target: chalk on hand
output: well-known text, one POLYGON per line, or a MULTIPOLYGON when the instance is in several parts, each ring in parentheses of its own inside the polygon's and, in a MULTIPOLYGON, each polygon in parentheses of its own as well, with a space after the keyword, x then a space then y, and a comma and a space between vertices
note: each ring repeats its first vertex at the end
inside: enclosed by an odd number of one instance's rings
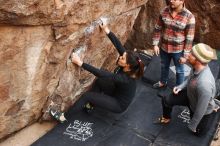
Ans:
POLYGON ((104 17, 100 17, 101 22, 103 25, 107 25, 109 20, 107 19, 109 18, 104 17))

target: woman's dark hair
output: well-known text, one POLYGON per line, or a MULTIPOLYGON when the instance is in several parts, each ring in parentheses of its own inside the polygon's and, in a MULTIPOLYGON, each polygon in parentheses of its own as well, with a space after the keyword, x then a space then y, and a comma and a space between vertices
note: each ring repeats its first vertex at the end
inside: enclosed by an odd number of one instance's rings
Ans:
POLYGON ((130 76, 135 75, 136 78, 139 78, 143 76, 144 69, 144 65, 140 58, 139 57, 138 53, 137 53, 129 50, 125 52, 127 53, 126 58, 127 64, 131 65, 130 66, 130 70, 131 71, 127 72, 130 76))

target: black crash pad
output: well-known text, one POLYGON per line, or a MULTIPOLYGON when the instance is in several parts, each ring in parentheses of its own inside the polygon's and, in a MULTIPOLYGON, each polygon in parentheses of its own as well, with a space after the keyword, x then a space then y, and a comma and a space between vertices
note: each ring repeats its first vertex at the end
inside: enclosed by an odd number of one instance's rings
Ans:
POLYGON ((121 146, 119 145, 128 146, 136 146, 159 145, 163 146, 166 145, 184 145, 205 146, 209 145, 215 132, 220 115, 218 112, 216 117, 210 125, 210 130, 206 136, 200 137, 195 136, 190 133, 186 126, 187 119, 188 117, 186 109, 182 107, 175 107, 174 109, 172 121, 168 126, 155 125, 151 122, 160 115, 162 111, 161 106, 161 100, 156 94, 157 90, 151 88, 151 86, 140 81, 138 84, 138 88, 136 96, 133 103, 129 107, 124 113, 120 114, 106 113, 104 114, 97 111, 91 114, 84 113, 83 111, 74 111, 74 106, 68 111, 67 116, 68 122, 63 124, 59 124, 53 129, 34 143, 32 146, 67 146, 71 145, 78 146, 121 146))
MULTIPOLYGON (((138 82, 138 86, 134 100, 125 112, 119 114, 115 114, 99 109, 90 114, 85 113, 82 111, 78 111, 72 107, 66 114, 68 121, 63 124, 59 124, 53 129, 35 142, 31 146, 68 146, 72 145, 77 146, 148 146, 152 145, 156 146, 179 145, 184 146, 205 146, 210 145, 215 133, 220 117, 220 112, 218 112, 210 124, 209 122, 210 128, 206 136, 199 137, 195 136, 188 130, 186 125, 189 120, 189 113, 187 108, 178 106, 175 107, 172 114, 172 120, 170 124, 165 126, 163 125, 154 125, 152 121, 161 116, 162 112, 161 99, 157 95, 157 90, 152 88, 152 82, 145 79, 138 82)), ((149 66, 151 63, 146 63, 147 67, 146 68, 145 73, 152 70, 149 66)), ((155 72, 151 77, 158 76, 155 72)))

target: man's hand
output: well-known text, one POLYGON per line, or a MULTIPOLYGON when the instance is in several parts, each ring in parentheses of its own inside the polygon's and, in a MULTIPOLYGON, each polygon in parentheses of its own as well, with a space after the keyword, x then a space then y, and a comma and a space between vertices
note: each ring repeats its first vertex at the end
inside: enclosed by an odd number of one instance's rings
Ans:
POLYGON ((177 94, 182 90, 180 88, 176 87, 173 88, 173 93, 176 94, 177 94))
POLYGON ((157 57, 160 53, 160 50, 158 46, 154 46, 154 52, 157 57))
POLYGON ((181 64, 185 64, 187 62, 187 58, 183 57, 180 57, 179 62, 181 64))
POLYGON ((196 129, 193 128, 190 123, 189 123, 187 127, 188 127, 191 132, 196 133, 197 132, 196 129))
POLYGON ((72 53, 71 58, 72 63, 73 63, 81 67, 83 63, 80 58, 76 53, 72 53))

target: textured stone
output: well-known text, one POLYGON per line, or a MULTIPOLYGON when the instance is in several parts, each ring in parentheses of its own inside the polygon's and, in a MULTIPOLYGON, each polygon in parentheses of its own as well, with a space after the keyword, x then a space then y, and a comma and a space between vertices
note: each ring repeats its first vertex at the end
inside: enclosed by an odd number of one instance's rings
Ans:
POLYGON ((202 42, 207 44, 216 49, 220 50, 220 40, 219 42, 220 34, 220 1, 218 0, 202 0, 204 1, 199 0, 196 0, 192 1, 187 1, 186 5, 196 17, 196 31, 195 42, 202 42))
POLYGON ((28 27, 4 26, 0 26, 0 91, 0 122, 5 126, 0 126, 0 138, 25 126, 39 117, 41 113, 41 109, 48 95, 48 91, 46 89, 46 82, 43 82, 44 74, 46 65, 45 62, 46 52, 44 48, 49 41, 50 41, 51 31, 50 27, 44 26, 32 27, 28 27))
POLYGON ((33 25, 52 24, 60 22, 64 24, 68 22, 79 24, 84 24, 92 21, 104 14, 104 15, 108 15, 115 16, 130 10, 134 9, 147 2, 147 0, 102 0, 103 1, 97 0, 18 0, 1 0, 0 11, 0 23, 21 24, 33 25))

